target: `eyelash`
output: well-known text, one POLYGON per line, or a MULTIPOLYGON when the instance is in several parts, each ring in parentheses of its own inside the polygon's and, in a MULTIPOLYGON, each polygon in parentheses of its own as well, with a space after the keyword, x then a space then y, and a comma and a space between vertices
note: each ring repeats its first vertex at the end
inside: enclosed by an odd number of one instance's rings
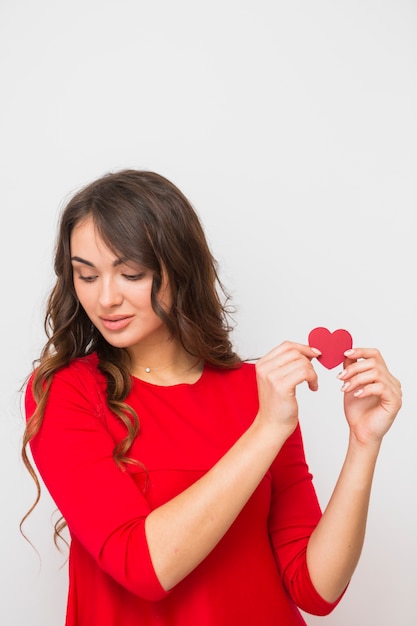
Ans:
POLYGON ((141 279, 145 276, 145 272, 143 272, 133 275, 122 274, 123 277, 130 281, 136 281, 141 279))
POLYGON ((79 275, 79 279, 85 282, 89 283, 94 281, 97 277, 95 276, 83 276, 79 275))
MULTIPOLYGON (((133 275, 123 274, 121 275, 129 281, 136 281, 140 280, 145 276, 145 272, 141 272, 141 273, 133 275)), ((79 279, 85 282, 90 283, 94 282, 96 280, 97 276, 81 276, 80 274, 79 279)))

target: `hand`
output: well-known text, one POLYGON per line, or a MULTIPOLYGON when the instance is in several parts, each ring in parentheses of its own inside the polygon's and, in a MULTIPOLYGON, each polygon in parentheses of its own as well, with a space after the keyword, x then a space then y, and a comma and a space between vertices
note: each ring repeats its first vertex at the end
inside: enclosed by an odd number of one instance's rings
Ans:
POLYGON ((379 351, 375 349, 357 348, 346 352, 347 357, 344 363, 344 369, 337 377, 343 381, 344 403, 345 413, 351 432, 361 444, 375 443, 379 444, 393 422, 402 404, 402 395, 400 383, 389 371, 379 351))
POLYGON ((287 437, 294 431, 298 423, 298 404, 296 398, 296 387, 305 380, 312 391, 318 390, 318 382, 317 375, 312 365, 311 360, 319 355, 319 351, 307 345, 294 343, 286 341, 271 351, 257 362, 256 370, 259 398, 259 406, 258 419, 264 419, 274 425, 283 426, 287 431, 287 437))

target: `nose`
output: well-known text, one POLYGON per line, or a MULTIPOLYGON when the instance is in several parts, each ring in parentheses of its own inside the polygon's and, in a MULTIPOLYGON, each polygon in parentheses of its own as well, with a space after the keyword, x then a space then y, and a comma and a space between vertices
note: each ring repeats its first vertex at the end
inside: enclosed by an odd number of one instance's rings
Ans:
POLYGON ((119 306, 123 301, 123 296, 119 286, 117 282, 114 278, 102 279, 102 281, 99 296, 99 303, 102 308, 105 309, 113 308, 119 306))

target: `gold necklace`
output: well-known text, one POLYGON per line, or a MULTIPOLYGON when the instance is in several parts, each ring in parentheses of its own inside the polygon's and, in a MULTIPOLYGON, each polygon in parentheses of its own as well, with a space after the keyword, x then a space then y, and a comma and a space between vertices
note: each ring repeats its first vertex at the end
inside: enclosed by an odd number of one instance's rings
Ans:
POLYGON ((147 373, 156 372, 161 370, 166 369, 173 365, 176 362, 172 362, 163 366, 157 367, 153 367, 137 365, 134 369, 139 369, 143 370, 147 373))
MULTIPOLYGON (((144 372, 148 374, 166 369, 174 365, 175 361, 174 361, 162 366, 156 367, 152 367, 152 368, 148 366, 137 365, 133 368, 132 372, 133 372, 138 369, 144 370, 144 372)), ((194 364, 188 367, 183 370, 185 372, 193 370, 200 362, 200 360, 197 360, 194 364)))

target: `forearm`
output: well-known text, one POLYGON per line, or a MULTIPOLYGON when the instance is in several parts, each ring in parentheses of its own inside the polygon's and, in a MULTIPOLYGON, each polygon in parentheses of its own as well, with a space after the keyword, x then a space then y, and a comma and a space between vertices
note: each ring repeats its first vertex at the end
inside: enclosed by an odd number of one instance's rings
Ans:
POLYGON ((359 560, 364 540, 373 476, 380 445, 376 444, 366 447, 359 443, 351 436, 345 461, 334 491, 319 523, 310 538, 307 550, 307 563, 312 581, 319 594, 329 602, 336 601, 349 582, 359 560))
POLYGON ((255 421, 252 425, 235 444, 210 471, 189 488, 162 506, 154 510, 146 519, 146 534, 151 558, 160 583, 167 590, 172 588, 198 565, 214 548, 229 528, 240 512, 266 473, 286 438, 282 432, 264 427, 255 421))

